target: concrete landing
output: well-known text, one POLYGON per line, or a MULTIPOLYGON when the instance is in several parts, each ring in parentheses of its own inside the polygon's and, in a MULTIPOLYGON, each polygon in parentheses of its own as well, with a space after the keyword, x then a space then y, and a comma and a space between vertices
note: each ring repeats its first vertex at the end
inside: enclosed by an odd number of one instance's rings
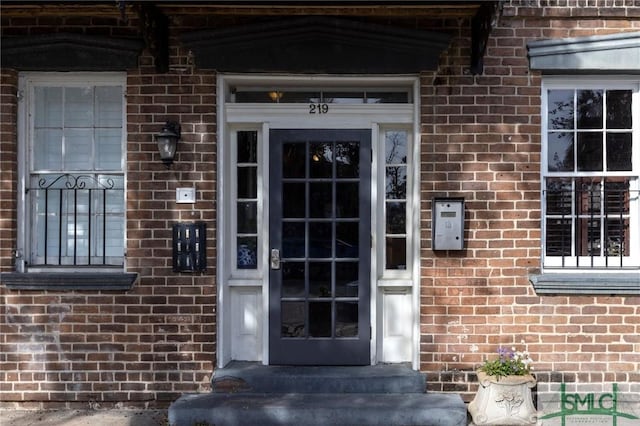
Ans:
POLYGON ((426 386, 425 377, 422 373, 414 371, 407 365, 399 364, 356 367, 309 367, 265 366, 255 363, 235 362, 224 368, 216 370, 212 382, 213 392, 209 394, 185 394, 170 406, 168 416, 170 426, 258 426, 295 426, 383 426, 462 426, 467 424, 467 409, 459 395, 451 394, 425 393, 426 386))

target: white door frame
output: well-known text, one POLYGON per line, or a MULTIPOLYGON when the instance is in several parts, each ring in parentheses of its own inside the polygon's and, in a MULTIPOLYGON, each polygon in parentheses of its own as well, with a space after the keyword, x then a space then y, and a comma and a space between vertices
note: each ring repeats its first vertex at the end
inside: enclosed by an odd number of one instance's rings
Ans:
POLYGON ((219 74, 217 82, 217 179, 218 183, 217 200, 217 367, 221 368, 231 360, 240 359, 269 363, 268 332, 268 258, 268 206, 269 183, 268 178, 268 135, 270 129, 287 128, 313 129, 318 128, 371 128, 373 153, 371 188, 372 193, 371 310, 371 364, 390 361, 410 362, 415 370, 419 369, 420 281, 419 223, 420 213, 419 186, 420 152, 419 113, 419 82, 417 76, 323 76, 219 74), (379 152, 380 136, 388 128, 403 128, 411 135, 410 187, 407 191, 407 211, 408 235, 407 271, 382 271, 384 262, 380 254, 385 241, 375 236, 385 229, 379 213, 381 202, 377 195, 384 192, 384 153, 379 152), (259 189, 258 216, 260 235, 258 268, 254 271, 237 271, 232 267, 235 236, 231 234, 235 218, 231 214, 234 195, 232 138, 239 129, 258 131, 258 183, 259 189), (375 88, 409 88, 413 103, 401 104, 329 104, 329 110, 323 114, 310 114, 309 104, 239 103, 230 102, 231 88, 236 86, 271 88, 297 87, 370 89, 375 88), (384 312, 390 307, 396 312, 401 309, 407 321, 403 330, 396 329, 388 335, 384 312), (385 349, 385 341, 388 345, 411 346, 410 353, 396 358, 394 353, 399 351, 385 349))

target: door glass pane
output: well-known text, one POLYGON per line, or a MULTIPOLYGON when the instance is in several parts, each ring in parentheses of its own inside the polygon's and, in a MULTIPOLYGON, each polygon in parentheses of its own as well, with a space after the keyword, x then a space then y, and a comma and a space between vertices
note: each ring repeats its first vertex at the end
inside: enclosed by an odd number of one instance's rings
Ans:
POLYGON ((332 296, 332 285, 331 262, 309 262, 309 297, 319 297, 323 298, 332 296))
POLYGON ((338 182, 336 185, 336 217, 343 218, 359 218, 359 182, 338 182))
POLYGON ((310 176, 312 178, 328 178, 332 177, 333 171, 333 149, 331 143, 311 143, 310 146, 309 158, 310 176))
POLYGON ((287 258, 301 258, 305 256, 305 224, 300 222, 284 222, 282 225, 282 257, 287 258))
MULTIPOLYGON (((331 218, 333 215, 333 184, 329 182, 316 183, 313 182, 309 184, 310 199, 309 200, 309 216, 316 218, 331 218)), ((302 198, 299 193, 293 194, 298 198, 302 198)))
POLYGON ((305 178, 305 173, 306 156, 305 153, 305 144, 299 143, 285 143, 283 147, 282 177, 287 178, 305 178))
POLYGON ((355 143, 336 143, 336 174, 337 178, 355 178, 359 177, 359 144, 355 143))
POLYGON ((336 258, 357 258, 359 251, 359 222, 338 222, 336 225, 336 258))
POLYGON ((305 297, 305 262, 287 262, 282 265, 282 297, 305 297))
POLYGON ((281 333, 282 337, 305 337, 305 302, 297 301, 283 301, 281 304, 281 333))
POLYGON ((237 237, 237 258, 236 265, 238 269, 257 269, 257 237, 251 236, 253 237, 237 237))
POLYGON ((332 325, 332 315, 331 302, 309 302, 309 337, 331 337, 332 325))
POLYGON ((336 302, 336 324, 335 337, 354 337, 358 335, 358 304, 354 301, 346 301, 344 302, 336 302))
POLYGON ((283 218, 301 218, 305 217, 305 183, 282 183, 283 190, 282 192, 283 204, 282 208, 283 212, 283 218))
POLYGON ((309 222, 309 257, 316 258, 328 258, 332 256, 332 244, 333 240, 332 235, 332 224, 325 222, 309 222))
POLYGON ((358 262, 337 262, 335 268, 336 268, 335 287, 335 293, 336 297, 358 297, 358 270, 359 266, 358 262))

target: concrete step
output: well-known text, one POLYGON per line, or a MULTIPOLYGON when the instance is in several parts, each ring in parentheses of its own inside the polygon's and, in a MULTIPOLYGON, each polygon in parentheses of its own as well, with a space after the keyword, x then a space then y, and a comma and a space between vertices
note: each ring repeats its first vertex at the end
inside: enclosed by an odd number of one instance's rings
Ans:
POLYGON ((266 366, 256 363, 234 361, 224 368, 215 370, 212 382, 213 392, 289 393, 424 393, 426 389, 426 383, 425 374, 412 370, 408 364, 385 364, 355 367, 316 366, 266 366))
POLYGON ((212 393, 208 394, 185 394, 169 407, 169 425, 174 426, 295 426, 437 426, 463 426, 467 424, 467 414, 466 407, 459 395, 449 394, 417 393, 401 394, 357 393, 328 394, 320 393, 272 393, 268 394, 250 393, 229 394, 225 393, 212 393))

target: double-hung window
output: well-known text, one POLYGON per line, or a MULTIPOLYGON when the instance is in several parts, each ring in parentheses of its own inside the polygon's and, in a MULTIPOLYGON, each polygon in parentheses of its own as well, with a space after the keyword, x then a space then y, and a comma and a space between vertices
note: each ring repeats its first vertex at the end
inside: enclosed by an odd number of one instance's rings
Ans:
POLYGON ((21 181, 19 204, 18 270, 29 272, 60 271, 122 271, 124 267, 125 215, 125 121, 124 98, 125 76, 119 73, 66 74, 46 73, 31 73, 21 76, 20 135, 21 181))
POLYGON ((610 79, 589 80, 558 78, 548 78, 544 80, 542 95, 543 124, 542 181, 543 205, 543 265, 546 270, 584 270, 603 271, 637 269, 640 265, 640 220, 639 201, 640 149, 640 80, 610 79))

